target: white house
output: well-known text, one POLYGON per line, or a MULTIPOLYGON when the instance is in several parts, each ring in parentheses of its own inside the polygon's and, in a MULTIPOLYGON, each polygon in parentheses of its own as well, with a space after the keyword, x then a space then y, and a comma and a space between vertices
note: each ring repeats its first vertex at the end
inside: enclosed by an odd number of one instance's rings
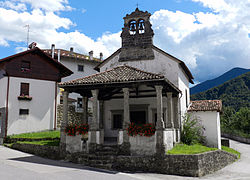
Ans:
POLYGON ((222 110, 222 104, 221 100, 201 100, 199 101, 191 101, 188 111, 192 114, 192 118, 194 118, 201 122, 201 123, 205 130, 204 131, 204 135, 206 138, 206 144, 211 147, 215 147, 216 148, 221 149, 221 140, 220 121, 220 114, 222 110))
MULTIPOLYGON (((98 58, 93 57, 93 51, 89 51, 89 55, 86 55, 74 52, 74 48, 72 46, 68 52, 68 50, 60 49, 55 49, 55 45, 53 44, 52 43, 51 49, 44 49, 43 51, 47 53, 53 58, 64 65, 65 66, 73 72, 73 74, 69 76, 62 78, 62 82, 64 82, 91 75, 97 73, 97 71, 93 69, 100 63, 103 57, 103 53, 100 53, 100 57, 98 58)), ((74 104, 77 112, 81 112, 82 110, 82 96, 78 93, 71 93, 69 97, 69 99, 71 102, 71 104, 74 104)), ((90 100, 89 103, 89 107, 92 106, 90 100)))
MULTIPOLYGON (((186 111, 190 100, 189 91, 189 83, 193 83, 193 77, 184 62, 176 58, 153 45, 153 37, 154 33, 149 20, 150 13, 141 11, 137 8, 134 12, 124 17, 124 26, 121 34, 122 42, 122 47, 98 65, 95 69, 100 71, 100 73, 78 79, 60 83, 60 87, 64 88, 64 125, 67 125, 67 98, 69 93, 79 92, 83 95, 85 99, 93 98, 93 119, 90 123, 90 127, 88 145, 89 151, 94 150, 97 144, 102 144, 108 141, 114 141, 121 145, 123 150, 132 155, 148 155, 156 153, 162 153, 167 149, 171 149, 174 143, 180 140, 181 117, 186 111), (154 123, 156 127, 156 133, 150 139, 140 138, 137 140, 133 137, 128 137, 127 128, 131 122, 138 124, 154 123), (148 148, 144 148, 144 144, 148 144, 148 148)), ((63 133, 61 133, 62 138, 61 142, 62 148, 65 144, 65 140, 63 133)), ((86 123, 86 118, 82 121, 86 123)))
POLYGON ((0 121, 1 137, 8 135, 15 134, 38 131, 49 129, 54 129, 56 125, 56 110, 59 88, 58 90, 57 83, 61 81, 61 78, 71 75, 73 73, 68 68, 53 59, 37 47, 32 48, 32 49, 7 57, 0 60, 0 121))

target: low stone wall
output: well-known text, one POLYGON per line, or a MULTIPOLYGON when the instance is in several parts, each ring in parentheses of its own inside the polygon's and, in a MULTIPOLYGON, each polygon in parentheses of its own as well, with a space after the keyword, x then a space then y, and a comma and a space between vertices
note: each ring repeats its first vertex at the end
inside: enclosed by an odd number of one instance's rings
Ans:
POLYGON ((195 155, 167 155, 163 157, 147 156, 148 157, 137 156, 139 157, 118 156, 115 165, 115 170, 134 172, 150 172, 167 174, 187 176, 203 176, 209 174, 218 170, 233 162, 237 159, 237 156, 224 151, 218 150, 217 151, 213 151, 195 155))
POLYGON ((30 144, 22 144, 16 143, 12 145, 11 148, 22 151, 24 152, 33 154, 39 156, 51 159, 57 159, 55 160, 61 159, 60 155, 60 151, 58 146, 45 146, 30 144))
MULTIPOLYGON (((75 110, 75 106, 73 105, 69 105, 68 108, 68 121, 69 123, 73 123, 80 124, 83 118, 83 113, 79 112, 76 112, 75 110)), ((57 105, 57 128, 60 128, 61 123, 63 116, 63 106, 64 105, 61 104, 57 105)))
POLYGON ((250 138, 247 138, 234 135, 225 133, 221 133, 221 136, 225 137, 226 138, 227 138, 241 142, 245 143, 250 144, 250 138))

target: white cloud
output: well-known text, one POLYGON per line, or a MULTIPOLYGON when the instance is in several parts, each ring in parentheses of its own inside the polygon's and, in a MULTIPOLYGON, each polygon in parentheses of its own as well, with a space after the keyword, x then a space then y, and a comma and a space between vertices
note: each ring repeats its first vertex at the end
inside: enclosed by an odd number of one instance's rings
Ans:
POLYGON ((0 7, 3 7, 11 9, 18 11, 23 11, 27 10, 26 5, 23 3, 19 3, 15 1, 11 0, 12 1, 4 1, 0 2, 0 7))
POLYGON ((250 39, 248 35, 250 32, 250 0, 241 0, 237 1, 229 0, 194 0, 192 1, 201 2, 206 7, 211 8, 212 12, 206 13, 202 12, 190 14, 181 12, 173 12, 166 10, 161 10, 156 12, 152 15, 151 19, 155 33, 155 44, 161 48, 184 61, 189 66, 197 81, 202 81, 217 76, 234 67, 239 67, 250 68, 250 56, 249 52, 250 46, 250 39))

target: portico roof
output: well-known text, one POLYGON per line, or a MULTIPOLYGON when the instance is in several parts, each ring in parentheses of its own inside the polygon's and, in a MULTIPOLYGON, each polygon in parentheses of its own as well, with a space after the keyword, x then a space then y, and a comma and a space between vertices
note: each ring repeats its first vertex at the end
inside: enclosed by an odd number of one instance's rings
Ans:
POLYGON ((141 85, 146 85, 152 87, 156 85, 163 85, 163 92, 172 92, 176 94, 180 93, 181 91, 167 79, 162 75, 144 71, 136 68, 125 65, 121 65, 103 72, 92 75, 74 80, 59 83, 59 87, 63 88, 70 92, 74 92, 84 94, 90 98, 90 90, 99 89, 103 89, 102 93, 108 94, 112 91, 116 93, 123 87, 129 87, 133 88, 138 87, 141 85))
POLYGON ((70 85, 74 85, 93 84, 111 83, 120 82, 127 82, 145 80, 157 80, 164 79, 164 75, 156 74, 152 73, 143 71, 136 68, 125 65, 121 66, 119 66, 109 70, 99 73, 85 77, 78 79, 60 83, 60 86, 70 85))

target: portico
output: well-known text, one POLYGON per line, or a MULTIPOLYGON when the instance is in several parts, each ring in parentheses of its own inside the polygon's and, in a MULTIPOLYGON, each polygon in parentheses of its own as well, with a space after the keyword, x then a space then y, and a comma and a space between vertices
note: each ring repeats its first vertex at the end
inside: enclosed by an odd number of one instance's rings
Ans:
MULTIPOLYGON (((67 124, 67 98, 68 94, 73 92, 81 94, 83 97, 83 106, 85 115, 83 117, 83 123, 87 121, 87 109, 88 109, 86 101, 90 98, 92 98, 93 104, 92 112, 93 116, 91 121, 88 123, 90 127, 88 138, 88 152, 94 151, 98 144, 110 143, 111 139, 121 146, 122 151, 121 154, 140 154, 138 147, 127 133, 127 129, 130 123, 141 124, 152 123, 157 128, 154 137, 150 137, 152 139, 152 148, 148 149, 149 152, 143 152, 147 154, 162 154, 167 149, 172 149, 174 142, 179 141, 178 133, 180 129, 180 119, 178 106, 179 102, 180 90, 176 87, 163 76, 158 74, 149 73, 129 66, 123 65, 97 74, 72 81, 61 83, 59 87, 64 88, 63 100, 64 108, 63 124, 67 124)), ((64 144, 65 134, 63 133, 65 126, 62 126, 61 144, 64 144)))

